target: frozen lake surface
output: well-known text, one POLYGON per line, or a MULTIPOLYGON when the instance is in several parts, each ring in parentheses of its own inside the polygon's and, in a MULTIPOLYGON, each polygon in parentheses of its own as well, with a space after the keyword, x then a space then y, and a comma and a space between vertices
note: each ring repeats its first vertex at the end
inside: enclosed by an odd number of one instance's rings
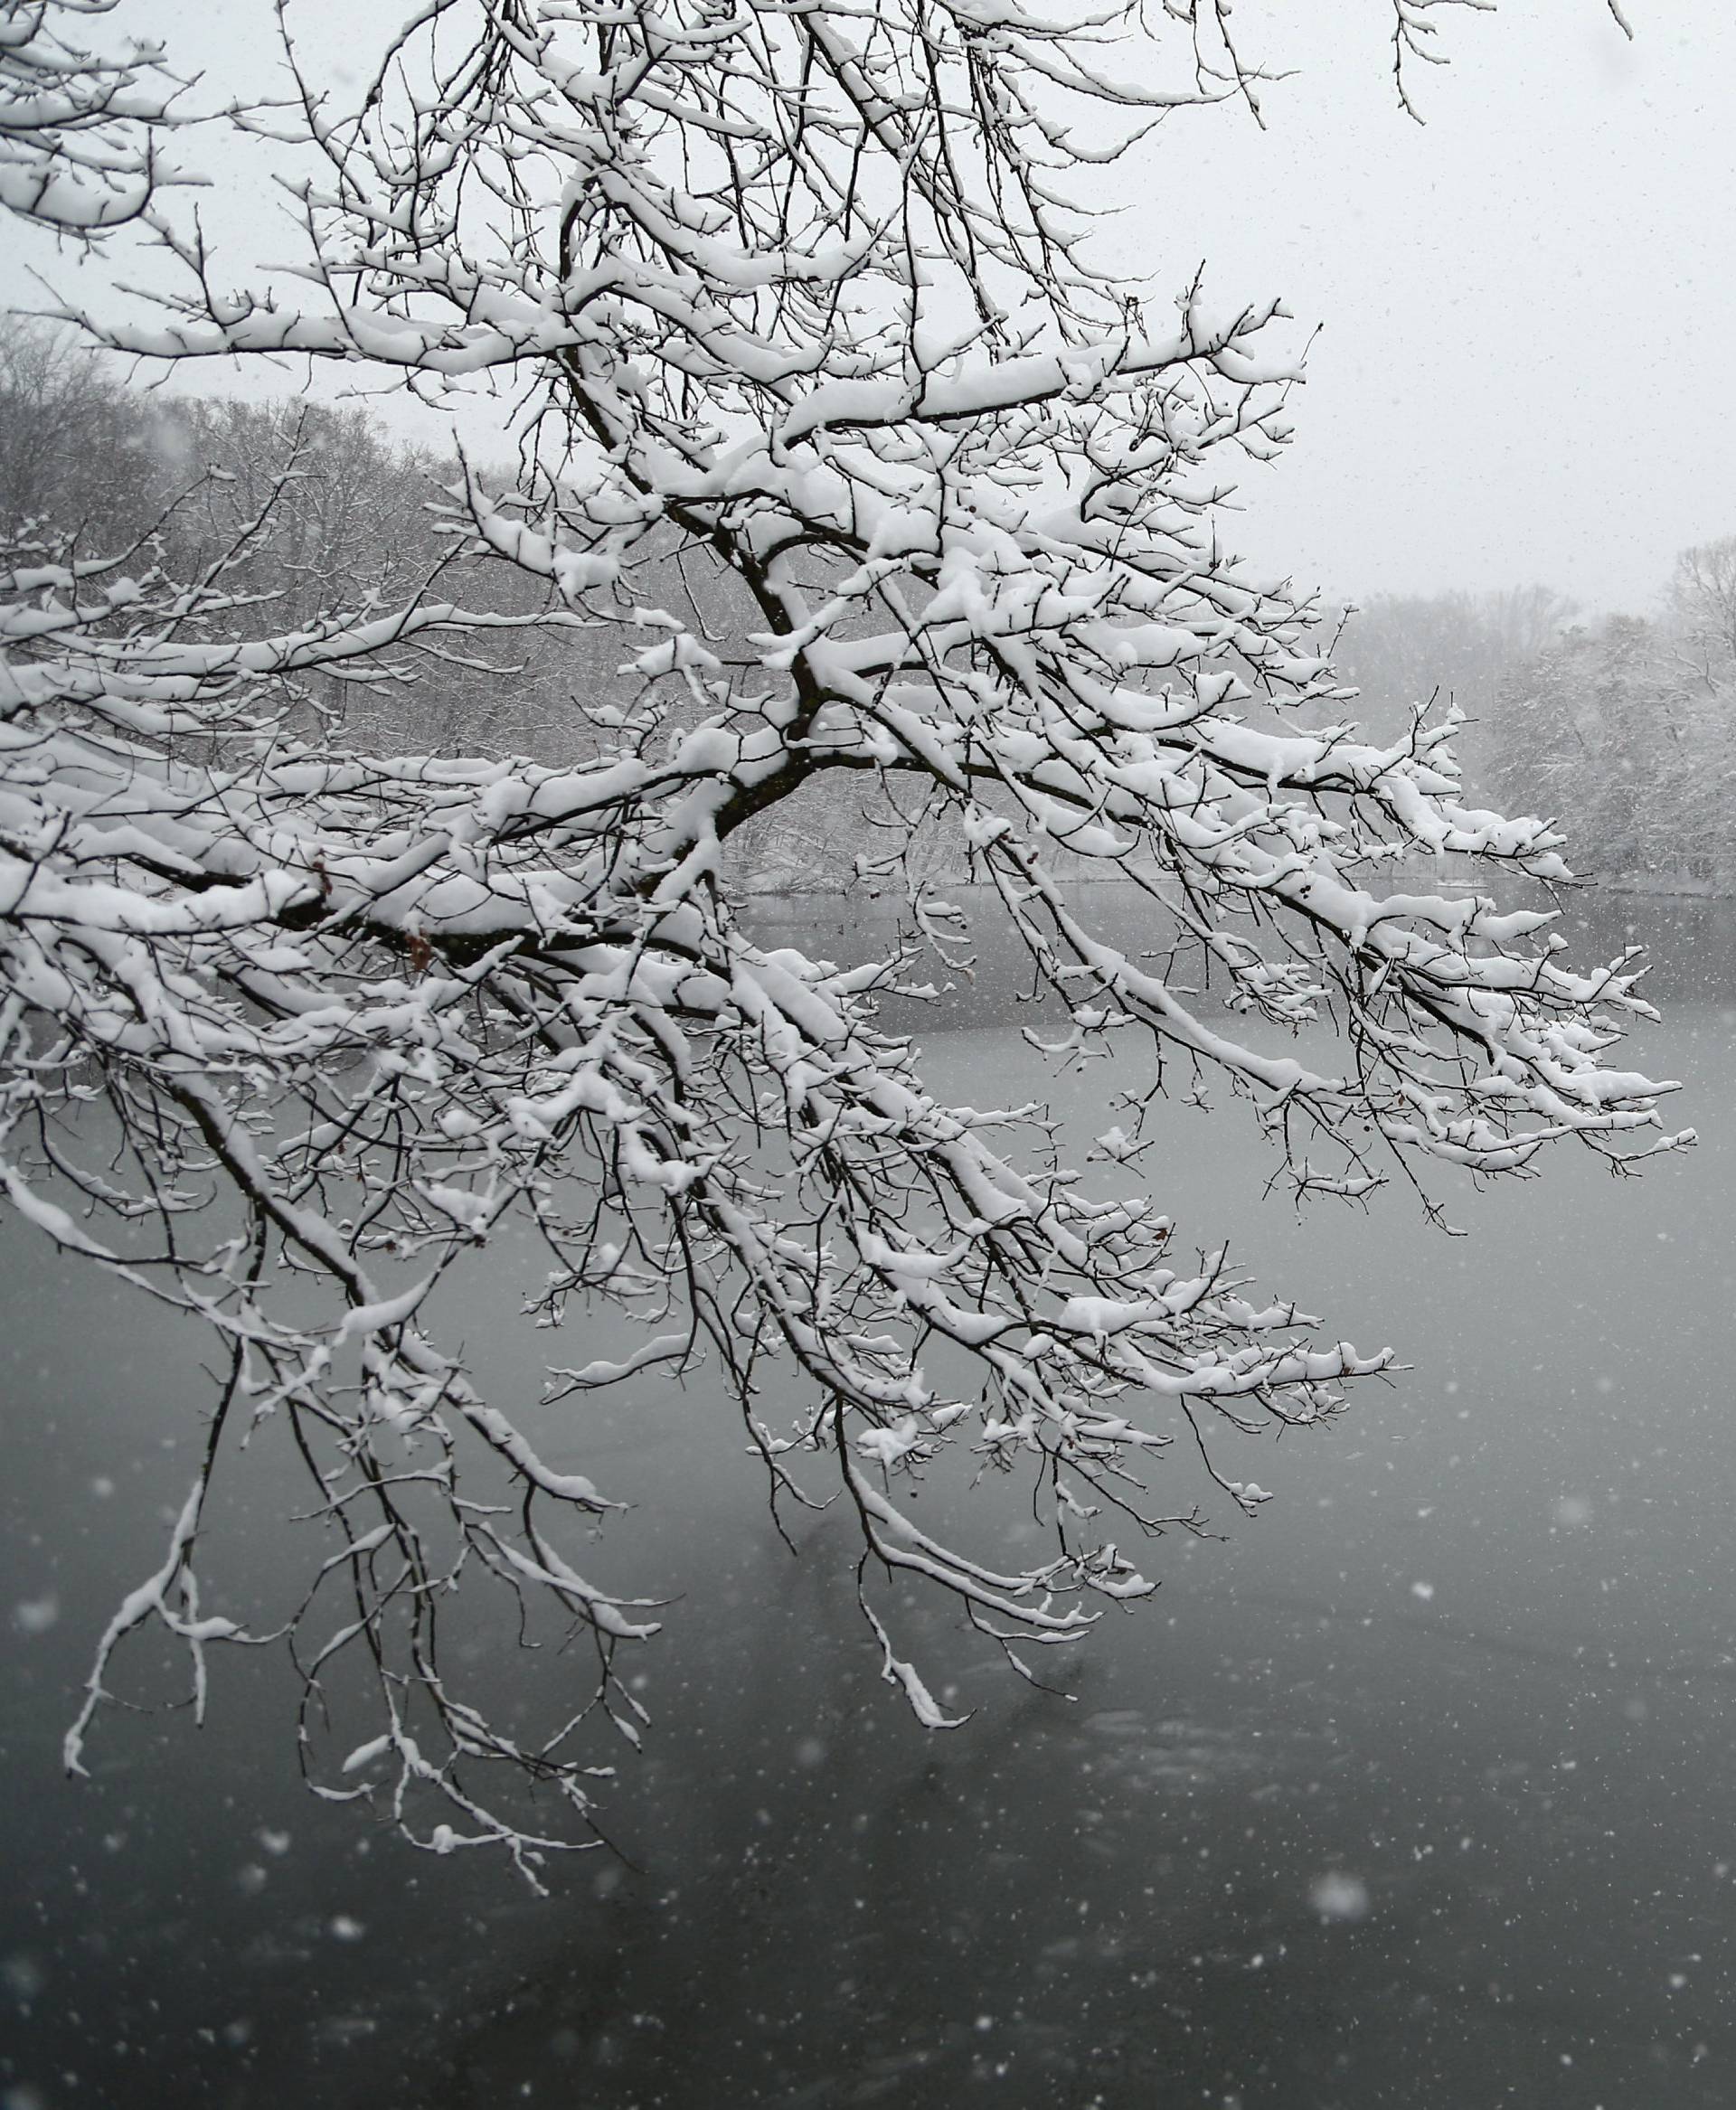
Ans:
MULTIPOLYGON (((1403 1193, 1295 1217, 1260 1194, 1271 1166, 1244 1108, 1171 1109, 1144 1167, 1186 1242, 1216 1242, 1363 1348, 1391 1341, 1411 1368, 1329 1430, 1241 1454, 1278 1499, 1220 1544, 1166 1538, 1141 1565, 1164 1581, 1156 1604, 1099 1632, 1059 1700, 1022 1688, 946 1615, 919 1613, 906 1634, 975 1720, 951 1737, 925 1737, 883 1686, 854 1612, 844 1523, 809 1523, 793 1561, 766 1525, 762 1486, 729 1407, 699 1384, 594 1408, 552 1450, 644 1506, 607 1532, 597 1571, 682 1593, 644 1666, 655 1726, 605 1813, 624 1857, 575 1859, 541 1904, 503 1867, 417 1856, 297 1784, 286 1673, 265 1657, 219 1658, 207 1729, 180 1713, 107 1719, 87 1785, 61 1780, 56 1753, 94 1633, 159 1553, 162 1504, 179 1504, 203 1399, 184 1333, 11 1236, 5 1245, 4 1646, 0 2094, 5 2110, 93 2104, 642 2106, 1043 2105, 1269 2110, 1736 2104, 1736 1597, 1729 1335, 1736 1292, 1736 910, 1603 899, 1583 908, 1575 956, 1610 955, 1634 924, 1653 942, 1665 1023, 1637 1045, 1652 1074, 1688 1079, 1671 1125, 1698 1125, 1702 1147, 1618 1182, 1585 1153, 1563 1154, 1544 1180, 1452 1201, 1471 1238, 1444 1240, 1403 1193)), ((1031 1095, 1009 971, 924 1023, 935 1083, 981 1104, 1031 1095)), ((500 1248, 470 1286, 461 1333, 515 1399, 534 1397, 538 1335, 502 1321, 531 1257, 500 1248)), ((271 1529, 276 1467, 265 1454, 236 1488, 212 1575, 247 1566, 262 1597, 309 1552, 271 1529)), ((789 910, 788 933, 843 958, 860 939, 829 901, 789 910)), ((1056 1110, 1101 1120, 1099 1069, 1055 1082, 1056 1110)))

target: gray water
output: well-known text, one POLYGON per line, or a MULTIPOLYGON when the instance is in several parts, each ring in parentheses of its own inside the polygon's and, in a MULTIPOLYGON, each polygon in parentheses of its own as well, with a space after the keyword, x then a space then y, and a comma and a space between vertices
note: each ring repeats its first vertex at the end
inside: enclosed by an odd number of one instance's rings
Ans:
MULTIPOLYGON (((912 1609, 902 1634, 974 1720, 950 1737, 925 1737, 883 1685, 851 1603, 848 1532, 825 1519, 781 1548, 727 1405, 700 1388, 627 1398, 552 1446, 643 1507, 608 1532, 593 1570, 680 1593, 645 1664, 655 1727, 607 1805, 620 1856, 578 1859, 540 1904, 505 1870, 417 1856, 296 1785, 285 1672, 268 1658, 220 1659, 208 1728, 176 1714, 108 1718, 88 1785, 61 1781, 56 1749, 94 1632, 159 1554, 162 1505, 179 1504, 203 1398, 185 1333, 14 1238, 5 1247, 4 1550, 4 1868, 0 1927, 0 2102, 9 2110, 80 2105, 723 2105, 1260 2106, 1735 2105, 1736 1598, 1727 1335, 1736 1300, 1736 916, 1728 908, 1598 901, 1587 949, 1607 956, 1635 923, 1655 942, 1667 1022, 1639 1050, 1653 1073, 1684 1077, 1701 1149, 1618 1182, 1580 1153, 1540 1182, 1452 1201, 1473 1237, 1445 1241, 1401 1196, 1295 1217, 1260 1195, 1271 1166, 1243 1110, 1171 1111, 1148 1166, 1165 1209, 1363 1347, 1391 1341, 1411 1368, 1332 1429, 1241 1456, 1278 1499, 1219 1544, 1164 1540, 1143 1566, 1164 1581, 1156 1602, 1099 1632, 1059 1700, 1022 1688, 945 1614, 912 1609)), ((993 965, 921 1025, 933 1074, 977 1103, 1028 1094, 1012 966, 993 965)), ((285 1483, 268 1446, 235 1474, 217 1554, 261 1601, 309 1554, 270 1523, 285 1483)), ((502 1323, 520 1263, 505 1249, 468 1288, 463 1331, 497 1386, 533 1394, 537 1335, 502 1323)), ((786 925, 842 958, 862 937, 809 903, 786 925)), ((1100 1069, 1055 1083, 1057 1109, 1099 1116, 1108 1087, 1100 1069)))

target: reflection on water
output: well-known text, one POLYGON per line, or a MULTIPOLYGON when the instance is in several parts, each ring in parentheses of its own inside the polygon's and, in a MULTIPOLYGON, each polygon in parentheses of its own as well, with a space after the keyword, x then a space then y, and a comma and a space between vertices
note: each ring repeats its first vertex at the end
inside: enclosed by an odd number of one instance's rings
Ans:
MULTIPOLYGON (((1269 1163, 1238 1111, 1165 1120, 1159 1182, 1185 1238, 1233 1237, 1246 1265, 1367 1347, 1392 1337, 1412 1369, 1333 1430, 1285 1440, 1257 1469, 1279 1498, 1222 1544, 1165 1541, 1148 1564, 1164 1590, 1066 1667, 1071 1701, 1028 1691, 948 1615, 913 1607, 903 1632, 974 1721, 951 1738, 925 1738, 884 1689, 853 1612, 843 1523, 813 1519, 793 1562, 771 1535, 738 1427, 704 1388, 626 1399, 565 1438, 643 1509, 608 1533, 598 1560, 681 1593, 645 1666, 656 1730, 609 1807, 624 1860, 580 1859, 546 1906, 498 1869, 414 1857, 296 1786, 283 1673, 266 1659, 222 1663, 211 1727, 197 1736, 183 1714, 109 1720, 87 1787, 60 1782, 53 1751, 94 1627, 150 1561, 195 1427, 187 1338, 14 1239, 7 1254, 5 1648, 5 1892, 0 1898, 0 2098, 10 2110, 68 2104, 671 2106, 1138 2105, 1728 2105, 1736 2100, 1736 1769, 1729 1763, 1736 1653, 1725 1327, 1736 1278, 1736 1188, 1720 1118, 1735 1094, 1736 915, 1602 900, 1591 950, 1613 952, 1630 921, 1661 934, 1668 1022, 1643 1050, 1655 1071, 1690 1077, 1702 1150, 1618 1183, 1587 1162, 1458 1207, 1472 1239, 1431 1237, 1401 1199, 1294 1219, 1258 1200, 1269 1163)), ((931 1038, 935 1069, 979 1102, 1012 1088, 1027 1057, 1006 1027, 1017 977, 1001 969, 931 1038)), ((237 1489, 224 1561, 268 1598, 297 1555, 269 1525, 276 1462, 266 1447, 237 1489)), ((471 1286, 462 1330, 515 1398, 533 1392, 536 1335, 509 1326, 511 1254, 471 1286)), ((1058 1080, 1056 1107, 1101 1112, 1103 1071, 1058 1080)))

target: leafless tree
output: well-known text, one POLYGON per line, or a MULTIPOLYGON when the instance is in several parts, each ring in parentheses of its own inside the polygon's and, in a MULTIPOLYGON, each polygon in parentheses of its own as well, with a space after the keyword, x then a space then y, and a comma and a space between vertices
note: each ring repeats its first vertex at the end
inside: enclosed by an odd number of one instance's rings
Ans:
POLYGON ((1709 687, 1728 683, 1736 672, 1736 535, 1687 549, 1679 554, 1665 597, 1674 637, 1701 679, 1709 687))
POLYGON ((1572 971, 1543 911, 1389 888, 1395 859, 1458 852, 1498 874, 1565 881, 1555 834, 1463 804, 1445 721, 1378 747, 1294 713, 1337 692, 1309 603, 1227 560, 1214 523, 1236 462, 1279 451, 1297 362, 1276 303, 1216 313, 1197 282, 1167 306, 1099 274, 1066 185, 1172 118, 1258 93, 1214 0, 1054 21, 1016 5, 429 0, 347 109, 304 71, 306 259, 292 278, 228 293, 195 228, 154 202, 136 224, 185 275, 121 322, 67 308, 95 343, 161 362, 300 353, 430 388, 510 376, 527 407, 515 481, 466 470, 444 522, 455 566, 490 562, 543 593, 529 613, 454 600, 439 570, 391 606, 364 591, 283 631, 245 582, 246 553, 284 504, 273 487, 196 578, 171 579, 137 552, 20 556, 6 571, 0 796, 0 1175, 15 1208, 62 1248, 199 1317, 225 1359, 205 1453, 160 1567, 115 1614, 67 1750, 75 1768, 128 1636, 155 1623, 191 1651, 201 1702, 209 1647, 258 1638, 200 1597, 201 1519, 250 1427, 288 1420, 333 1548, 290 1631, 307 1683, 305 1760, 320 1793, 374 1796, 423 1847, 504 1846, 524 1867, 590 1835, 590 1719, 640 1733, 618 1657, 656 1631, 656 1608, 590 1579, 586 1531, 621 1498, 542 1459, 442 1333, 442 1286, 504 1224, 530 1224, 547 1251, 532 1320, 586 1335, 552 1396, 706 1370, 783 1502, 839 1498, 860 1529, 860 1601, 889 1680, 931 1728, 950 1721, 889 1627, 885 1578, 941 1592, 1024 1672, 1152 1587, 1132 1549, 1269 1499, 1231 1452, 1334 1417, 1348 1382, 1388 1368, 1185 1248, 1137 1168, 1150 1101, 1171 1076, 1214 1072, 1250 1102, 1297 1194, 1367 1195, 1394 1165, 1522 1175, 1563 1138, 1622 1162, 1666 1146, 1655 1084, 1603 1059, 1641 1002, 1632 961, 1572 971), (967 942, 901 849, 930 828, 952 839, 1061 1021, 1033 1062, 1139 1048, 1146 1079, 1080 1175, 1038 1110, 942 1104, 877 1003, 967 942), (292 730, 309 681, 395 683, 525 631, 611 641, 635 694, 574 693, 569 761, 370 753, 292 730), (755 942, 721 876, 736 832, 820 779, 846 782, 895 824, 863 876, 903 896, 910 947, 837 967, 755 942), (553 1654, 554 1719, 533 1738, 494 1721, 439 1652, 443 1626, 490 1589, 590 1645, 591 1677, 553 1654), (907 1495, 951 1460, 1029 1474, 1049 1541, 1034 1559, 927 1530, 907 1495), (1111 944, 1074 898, 1080 871, 1118 875, 1229 1000, 1228 1023, 1153 956, 1111 944), (326 1704, 371 1709, 365 1735, 320 1740, 326 1704), (775 1372, 803 1406, 769 1418, 775 1372))

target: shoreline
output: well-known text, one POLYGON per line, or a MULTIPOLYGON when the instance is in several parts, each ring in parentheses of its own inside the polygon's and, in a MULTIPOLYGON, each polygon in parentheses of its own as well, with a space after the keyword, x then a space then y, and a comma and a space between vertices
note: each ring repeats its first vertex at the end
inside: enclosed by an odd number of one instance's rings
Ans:
MULTIPOLYGON (((1675 900, 1736 901, 1736 876, 1728 881, 1625 873, 1609 878, 1579 878, 1563 885, 1564 893, 1596 893, 1675 900)), ((756 902, 811 900, 841 900, 865 892, 860 882, 836 883, 817 881, 808 884, 755 884, 751 879, 741 885, 741 898, 756 902)), ((924 883, 929 889, 989 892, 983 883, 958 874, 939 873, 924 883)), ((1072 883, 1089 889, 1135 887, 1138 882, 1126 874, 1082 875, 1072 883)), ((1462 891, 1476 882, 1465 876, 1449 873, 1433 881, 1437 891, 1462 891)), ((890 886, 866 893, 868 900, 898 899, 898 889, 890 886)))

